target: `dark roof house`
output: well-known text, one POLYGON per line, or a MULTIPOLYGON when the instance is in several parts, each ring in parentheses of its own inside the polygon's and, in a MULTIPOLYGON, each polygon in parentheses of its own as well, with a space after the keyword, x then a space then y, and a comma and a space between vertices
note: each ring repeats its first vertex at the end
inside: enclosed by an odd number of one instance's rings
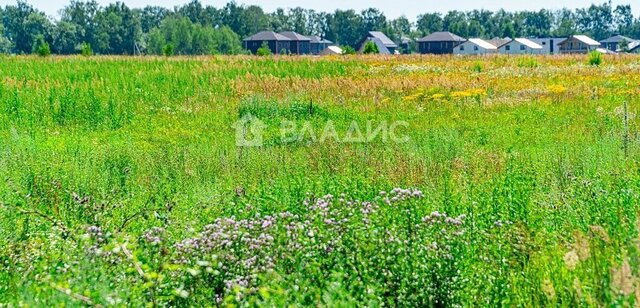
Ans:
POLYGON ((359 50, 361 53, 364 49, 366 43, 370 41, 377 45, 380 54, 395 54, 398 45, 396 44, 389 38, 383 33, 378 31, 369 31, 360 41, 357 46, 360 46, 359 50))
POLYGON ((455 34, 448 32, 442 31, 444 32, 435 32, 428 35, 418 40, 418 49, 420 53, 425 54, 452 54, 455 47, 461 44, 467 40, 455 34))
POLYGON ((276 33, 272 31, 262 31, 244 39, 243 41, 245 49, 249 50, 253 54, 257 53, 257 51, 265 42, 268 46, 272 53, 277 54, 286 53, 290 52, 291 39, 283 35, 276 33))
POLYGON ((628 45, 629 44, 635 41, 635 40, 625 36, 619 35, 615 35, 611 37, 604 40, 600 41, 600 43, 602 47, 612 51, 620 51, 617 49, 620 49, 619 45, 624 41, 626 41, 628 45))
POLYGON ((333 42, 325 39, 318 36, 307 36, 310 40, 310 53, 313 54, 319 54, 328 47, 333 45, 333 42))
POLYGON ((308 37, 297 33, 292 31, 286 31, 284 32, 280 32, 279 34, 288 38, 291 40, 290 45, 290 52, 294 54, 310 54, 310 43, 311 39, 308 37))

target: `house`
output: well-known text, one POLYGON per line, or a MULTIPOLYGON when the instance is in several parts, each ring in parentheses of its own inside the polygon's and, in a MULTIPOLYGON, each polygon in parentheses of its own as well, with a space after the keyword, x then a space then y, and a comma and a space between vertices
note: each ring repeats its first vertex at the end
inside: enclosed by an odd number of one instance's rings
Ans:
POLYGON ((313 54, 319 54, 328 47, 333 45, 333 42, 325 39, 318 36, 307 36, 310 40, 310 53, 313 54))
POLYGON ((504 37, 506 38, 495 38, 485 41, 497 48, 499 48, 512 41, 512 39, 508 37, 504 37))
POLYGON ((359 52, 363 53, 366 43, 370 41, 377 45, 380 54, 395 54, 398 47, 394 42, 383 33, 378 31, 369 31, 359 42, 356 46, 360 46, 359 52))
POLYGON ((528 39, 524 38, 516 38, 507 43, 502 45, 498 49, 500 53, 509 54, 541 54, 543 49, 542 46, 528 39))
POLYGON ((497 47, 481 39, 477 38, 470 38, 465 42, 453 48, 453 53, 457 55, 476 55, 497 53, 497 47))
POLYGON ((636 40, 620 35, 615 35, 611 37, 604 40, 600 41, 600 43, 602 47, 615 52, 616 51, 622 51, 620 47, 621 43, 626 40, 627 46, 628 49, 629 44, 635 41, 636 40))
POLYGON ((434 32, 418 40, 418 49, 421 54, 452 54, 455 47, 465 42, 465 39, 457 35, 450 32, 434 32))
POLYGON ((290 52, 294 54, 310 54, 310 43, 311 39, 307 37, 292 31, 279 32, 279 34, 285 36, 291 40, 290 45, 290 52))
POLYGON ((542 46, 541 54, 559 54, 560 52, 559 47, 560 49, 559 43, 567 39, 565 38, 556 38, 552 37, 550 38, 533 38, 529 39, 529 40, 542 46))
POLYGON ((596 49, 600 46, 600 43, 594 40, 587 36, 583 35, 574 35, 559 43, 561 53, 565 53, 569 54, 576 53, 587 53, 596 49))
POLYGON ((290 50, 291 39, 287 37, 272 31, 262 31, 244 39, 243 41, 245 49, 249 50, 252 54, 256 54, 258 49, 264 44, 266 43, 271 51, 271 52, 275 54, 288 53, 290 50))
POLYGON ((323 50, 318 54, 321 55, 341 55, 343 54, 343 50, 340 47, 336 46, 329 46, 323 50))
POLYGON ((627 52, 630 53, 640 54, 640 41, 637 41, 630 43, 628 49, 627 47, 627 52))
POLYGON ((412 45, 414 41, 412 38, 406 37, 401 37, 400 45, 399 48, 399 52, 402 54, 410 54, 412 49, 411 45, 412 45))

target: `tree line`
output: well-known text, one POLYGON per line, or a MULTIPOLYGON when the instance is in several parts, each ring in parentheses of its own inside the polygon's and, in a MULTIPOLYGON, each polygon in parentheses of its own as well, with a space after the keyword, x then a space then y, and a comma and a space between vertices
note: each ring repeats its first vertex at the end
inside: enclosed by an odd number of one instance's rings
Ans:
POLYGON ((464 37, 564 37, 574 34, 585 34, 599 40, 617 33, 640 39, 640 19, 633 16, 630 4, 613 6, 610 1, 600 4, 593 4, 586 8, 511 12, 503 11, 474 10, 465 12, 455 10, 445 13, 423 13, 414 22, 403 16, 390 20, 377 8, 369 8, 358 12, 354 10, 337 10, 333 12, 321 12, 299 7, 266 12, 261 7, 253 5, 244 6, 231 1, 222 7, 204 6, 197 0, 172 9, 156 6, 149 6, 142 8, 131 8, 119 1, 102 7, 95 1, 72 1, 59 12, 59 18, 53 19, 24 1, 20 0, 16 4, 0 7, 0 52, 22 54, 32 53, 44 43, 55 54, 74 54, 89 46, 95 54, 163 54, 169 46, 173 54, 233 54, 244 53, 241 39, 263 30, 283 31, 288 30, 307 35, 316 35, 346 46, 354 47, 366 32, 372 30, 384 31, 390 38, 398 41, 405 37, 416 38, 438 31, 450 31, 464 37))

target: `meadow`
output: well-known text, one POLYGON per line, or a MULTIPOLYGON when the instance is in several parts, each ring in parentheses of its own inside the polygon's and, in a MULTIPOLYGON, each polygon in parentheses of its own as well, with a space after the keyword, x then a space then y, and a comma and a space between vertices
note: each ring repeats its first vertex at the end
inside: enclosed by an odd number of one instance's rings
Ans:
POLYGON ((640 106, 640 59, 636 56, 607 56, 599 66, 588 65, 587 56, 439 57, 435 56, 255 57, 0 57, 0 306, 436 306, 640 306, 640 174, 637 113, 640 106), (321 140, 303 132, 293 141, 283 142, 279 131, 282 120, 321 131, 331 121, 339 137, 349 132, 353 124, 406 122, 400 130, 407 142, 392 142, 378 137, 366 142, 347 142, 333 138, 321 140), (263 142, 257 147, 238 147, 235 123, 248 114, 264 122, 263 142))

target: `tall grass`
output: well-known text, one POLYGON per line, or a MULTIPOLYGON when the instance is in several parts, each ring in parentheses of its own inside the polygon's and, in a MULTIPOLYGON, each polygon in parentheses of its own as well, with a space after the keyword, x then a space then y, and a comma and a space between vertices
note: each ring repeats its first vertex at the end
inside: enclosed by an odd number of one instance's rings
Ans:
POLYGON ((640 81, 635 57, 608 58, 606 67, 586 67, 579 56, 536 58, 536 66, 526 57, 483 57, 482 70, 475 70, 479 59, 420 56, 314 58, 272 57, 131 58, 121 57, 13 57, 0 59, 0 228, 0 304, 17 305, 266 305, 394 306, 565 305, 637 305, 640 224, 637 130, 638 92, 622 85, 640 81), (278 125, 282 119, 309 125, 318 133, 332 120, 339 135, 344 135, 353 122, 406 120, 409 142, 340 143, 336 141, 279 143, 278 125), (233 124, 248 113, 267 123, 263 147, 237 148, 233 124))

